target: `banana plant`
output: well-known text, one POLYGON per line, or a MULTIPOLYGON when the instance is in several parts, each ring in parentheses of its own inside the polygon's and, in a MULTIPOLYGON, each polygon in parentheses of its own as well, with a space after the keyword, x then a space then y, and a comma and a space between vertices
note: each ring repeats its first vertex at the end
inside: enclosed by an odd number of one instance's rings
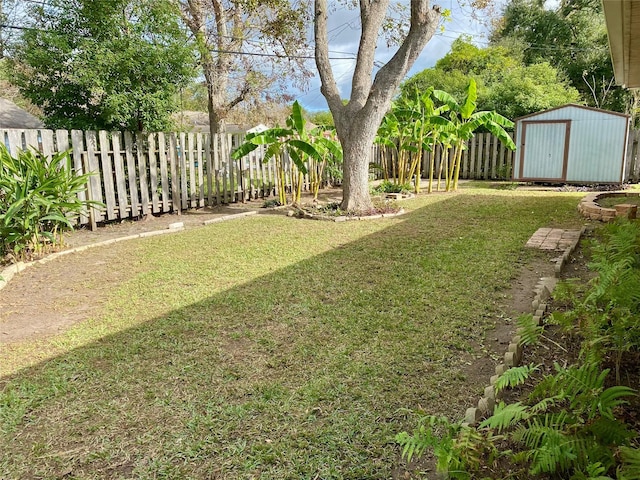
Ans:
POLYGON ((283 205, 287 204, 286 191, 287 185, 285 163, 285 154, 293 163, 291 177, 291 203, 297 204, 300 200, 304 175, 308 173, 307 160, 311 159, 322 163, 322 154, 316 147, 312 138, 306 128, 306 121, 303 116, 300 104, 296 100, 292 107, 292 112, 286 120, 287 128, 278 127, 269 129, 259 133, 249 133, 245 138, 245 142, 236 149, 231 155, 233 159, 242 158, 262 145, 266 146, 263 162, 267 163, 273 158, 275 162, 277 175, 279 202, 283 205))
MULTIPOLYGON (((436 107, 432 97, 433 89, 431 86, 428 90, 412 99, 405 99, 393 105, 391 112, 386 115, 378 132, 377 143, 384 147, 391 155, 391 174, 396 184, 403 184, 408 183, 415 178, 414 189, 415 193, 421 193, 421 179, 422 163, 424 152, 430 152, 429 175, 429 192, 431 192, 434 174, 435 149, 444 137, 444 132, 452 130, 454 127, 451 121, 441 115, 450 109, 446 104, 436 107)), ((389 169, 385 167, 385 175, 389 169)))
POLYGON ((440 90, 433 90, 434 97, 448 107, 453 128, 451 133, 453 137, 452 146, 454 150, 453 157, 448 169, 445 173, 447 175, 446 190, 457 190, 462 153, 465 148, 466 141, 473 137, 474 132, 482 127, 493 134, 509 149, 515 150, 515 144, 504 128, 513 128, 513 122, 494 111, 484 111, 476 112, 477 88, 475 81, 472 77, 467 87, 464 101, 461 105, 447 92, 440 90))
POLYGON ((319 189, 322 183, 324 173, 327 166, 336 168, 342 161, 343 156, 341 147, 336 135, 336 130, 322 127, 318 127, 311 132, 314 146, 321 157, 321 161, 316 161, 315 157, 311 156, 311 163, 309 171, 310 173, 310 185, 313 195, 314 202, 317 200, 319 189))

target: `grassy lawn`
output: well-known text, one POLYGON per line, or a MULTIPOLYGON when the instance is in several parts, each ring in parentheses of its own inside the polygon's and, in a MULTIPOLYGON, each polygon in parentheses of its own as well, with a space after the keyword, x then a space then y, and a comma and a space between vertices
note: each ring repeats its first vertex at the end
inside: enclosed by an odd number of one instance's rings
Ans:
POLYGON ((459 194, 424 196, 402 204, 410 213, 394 219, 340 223, 318 222, 265 215, 161 237, 116 244, 126 280, 114 287, 101 314, 53 339, 0 350, 4 378, 0 382, 0 478, 37 478, 388 479, 401 463, 393 435, 413 425, 409 408, 460 417, 488 378, 474 385, 466 381, 469 360, 479 355, 485 332, 493 326, 510 279, 527 255, 523 244, 541 226, 575 227, 581 224, 575 208, 583 194, 510 191, 468 188, 459 194), (37 356, 53 357, 30 367, 19 368, 37 356))

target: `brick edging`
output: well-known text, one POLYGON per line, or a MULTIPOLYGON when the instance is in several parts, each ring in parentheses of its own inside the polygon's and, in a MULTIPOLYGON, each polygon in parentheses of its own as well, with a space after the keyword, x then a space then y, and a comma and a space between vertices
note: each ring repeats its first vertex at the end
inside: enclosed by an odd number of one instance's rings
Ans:
POLYGON ((580 201, 577 208, 583 217, 593 220, 606 222, 610 222, 618 216, 625 216, 631 219, 636 218, 637 214, 637 208, 626 208, 627 204, 618 205, 618 207, 625 206, 625 208, 608 208, 602 207, 597 203, 600 198, 615 197, 640 197, 640 192, 595 192, 587 195, 580 201))
MULTIPOLYGON (((483 396, 479 400, 476 407, 471 407, 466 410, 463 423, 470 426, 477 425, 481 419, 492 415, 495 407, 497 397, 495 388, 495 384, 499 376, 506 372, 509 368, 519 366, 522 360, 523 348, 520 342, 520 328, 518 328, 509 345, 501 363, 495 367, 495 374, 490 379, 490 384, 484 388, 483 396)), ((570 246, 566 248, 561 257, 557 260, 554 270, 554 277, 541 277, 534 289, 535 296, 531 306, 534 320, 539 326, 543 326, 543 318, 548 308, 547 301, 550 297, 558 281, 559 275, 578 245, 585 230, 584 226, 580 232, 580 236, 573 241, 570 246)))
MULTIPOLYGON (((168 225, 167 229, 149 231, 131 235, 116 238, 72 248, 50 254, 40 259, 29 262, 18 262, 3 269, 0 273, 0 291, 4 288, 15 275, 36 264, 44 264, 63 256, 80 252, 93 248, 105 246, 124 241, 161 235, 184 231, 185 227, 183 222, 176 222, 168 225)), ((255 211, 236 213, 205 221, 201 224, 205 225, 241 218, 259 213, 255 211)))

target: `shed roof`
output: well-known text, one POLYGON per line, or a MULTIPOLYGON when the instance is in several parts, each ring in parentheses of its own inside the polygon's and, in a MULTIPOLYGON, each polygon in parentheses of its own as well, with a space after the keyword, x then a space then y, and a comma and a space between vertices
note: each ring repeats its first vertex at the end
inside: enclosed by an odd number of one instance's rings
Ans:
POLYGON ((30 114, 12 102, 4 98, 0 98, 0 128, 11 129, 28 129, 43 128, 44 126, 42 122, 36 117, 30 114))
POLYGON ((605 114, 630 118, 630 115, 618 112, 580 105, 574 104, 568 104, 556 107, 542 111, 529 114, 515 119, 517 121, 525 119, 543 114, 549 112, 566 108, 576 108, 598 112, 605 114))

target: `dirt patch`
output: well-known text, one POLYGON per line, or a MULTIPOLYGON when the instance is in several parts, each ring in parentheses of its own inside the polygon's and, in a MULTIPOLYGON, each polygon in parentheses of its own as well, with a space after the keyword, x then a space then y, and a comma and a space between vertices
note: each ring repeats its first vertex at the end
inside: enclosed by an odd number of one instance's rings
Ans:
MULTIPOLYGON (((129 255, 127 247, 122 244, 115 244, 65 256, 43 265, 36 264, 17 275, 0 292, 0 344, 16 343, 29 339, 36 339, 60 333, 72 326, 93 316, 103 307, 108 291, 130 275, 137 262, 133 261, 123 262, 123 255, 129 255), (121 268, 125 263, 128 267, 126 272, 121 268)), ((255 200, 241 203, 196 209, 177 214, 149 215, 141 219, 107 223, 92 231, 87 228, 80 228, 67 235, 64 249, 69 249, 152 231, 167 230, 172 223, 183 222, 185 229, 202 227, 206 221, 244 212, 256 211, 263 214, 286 215, 287 209, 263 209, 264 200, 255 200)), ((326 203, 339 201, 342 193, 340 189, 327 189, 319 192, 318 201, 326 203)), ((303 194, 303 202, 313 202, 310 194, 303 194)))

